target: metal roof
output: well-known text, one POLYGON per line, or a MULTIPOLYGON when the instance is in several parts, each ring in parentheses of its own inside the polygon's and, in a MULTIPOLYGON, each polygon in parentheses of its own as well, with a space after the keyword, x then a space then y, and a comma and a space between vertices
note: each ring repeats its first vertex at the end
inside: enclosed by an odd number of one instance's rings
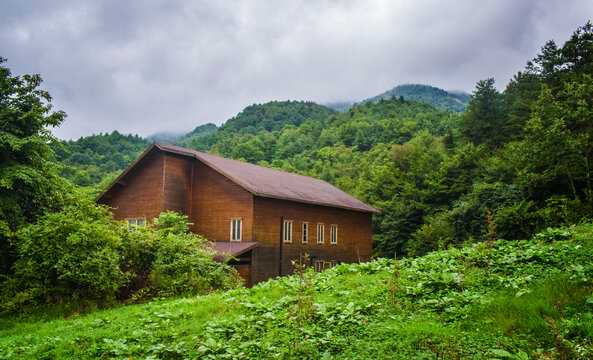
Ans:
POLYGON ((107 194, 117 183, 121 183, 126 174, 139 163, 142 158, 155 148, 165 152, 173 153, 195 158, 256 196, 301 202, 306 203, 340 208, 364 212, 379 214, 380 211, 368 205, 323 180, 287 172, 209 154, 165 143, 153 142, 141 156, 137 159, 113 182, 96 197, 96 202, 107 194))
POLYGON ((231 256, 235 257, 240 255, 258 246, 260 244, 257 242, 229 242, 217 241, 219 242, 207 243, 209 242, 204 243, 215 251, 220 254, 228 254, 231 256))
POLYGON ((287 200, 373 213, 381 213, 377 210, 330 184, 322 180, 234 160, 213 155, 169 144, 156 142, 152 145, 166 152, 170 152, 197 158, 210 167, 257 196, 287 200))

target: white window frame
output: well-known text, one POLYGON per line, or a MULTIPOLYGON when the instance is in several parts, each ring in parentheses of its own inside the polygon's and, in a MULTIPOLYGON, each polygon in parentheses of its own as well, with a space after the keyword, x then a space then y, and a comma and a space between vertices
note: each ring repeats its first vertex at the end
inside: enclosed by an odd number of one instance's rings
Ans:
POLYGON ((304 244, 308 244, 309 231, 308 222, 303 222, 302 225, 302 243, 304 244))
POLYGON ((231 242, 241 242, 242 238, 242 232, 243 228, 242 223, 242 218, 232 218, 230 222, 230 231, 229 238, 231 242), (236 226, 238 223, 238 233, 236 230, 236 226), (233 233, 235 233, 236 237, 233 237, 233 233))
POLYGON ((291 220, 284 220, 283 225, 283 242, 286 243, 292 243, 292 227, 293 221, 291 220))
POLYGON ((333 260, 329 261, 321 260, 314 260, 313 263, 314 268, 315 272, 321 272, 325 270, 333 267, 337 265, 337 261, 333 260))
POLYGON ((317 244, 324 244, 324 232, 325 228, 324 223, 318 223, 317 226, 317 244))
POLYGON ((335 224, 331 224, 330 227, 330 244, 336 245, 338 241, 338 225, 335 224))
POLYGON ((126 218, 125 220, 128 224, 130 228, 135 227, 142 226, 146 225, 146 219, 145 217, 143 218, 126 218))

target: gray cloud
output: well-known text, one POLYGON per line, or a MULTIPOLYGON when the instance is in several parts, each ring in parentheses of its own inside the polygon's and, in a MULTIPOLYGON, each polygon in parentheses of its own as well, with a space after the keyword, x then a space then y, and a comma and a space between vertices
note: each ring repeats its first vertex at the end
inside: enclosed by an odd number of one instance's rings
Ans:
POLYGON ((37 1, 0 2, 0 55, 7 58, 13 73, 40 73, 53 97, 55 107, 68 112, 69 118, 54 133, 60 137, 69 138, 116 130, 144 135, 167 130, 187 130, 207 122, 222 123, 250 104, 278 100, 311 100, 319 102, 364 99, 401 83, 425 83, 444 88, 471 91, 478 80, 494 76, 500 88, 536 54, 545 41, 553 39, 561 43, 593 13, 593 4, 587 0, 567 2, 545 1, 439 1, 425 0, 412 2, 377 0, 326 1, 298 0, 287 2, 264 0, 176 2, 172 1, 112 1, 99 2, 37 1))

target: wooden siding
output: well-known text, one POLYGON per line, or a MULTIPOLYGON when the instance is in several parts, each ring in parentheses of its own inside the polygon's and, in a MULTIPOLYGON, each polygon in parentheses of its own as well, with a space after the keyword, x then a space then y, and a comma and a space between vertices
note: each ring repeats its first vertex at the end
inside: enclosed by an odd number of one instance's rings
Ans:
POLYGON ((260 246, 254 249, 251 275, 253 284, 279 275, 279 262, 281 238, 281 219, 292 221, 292 243, 282 243, 282 275, 292 274, 295 270, 290 261, 299 259, 300 254, 309 253, 311 262, 318 260, 344 262, 348 263, 370 261, 372 253, 372 227, 371 214, 336 208, 258 197, 254 198, 254 213, 253 240, 259 242, 260 246), (338 239, 337 244, 330 244, 330 225, 338 225, 338 239), (317 244, 317 223, 325 224, 323 244, 317 244), (308 244, 302 244, 302 222, 309 222, 308 244))
POLYGON ((193 176, 192 197, 190 213, 190 220, 195 224, 190 228, 193 232, 204 235, 208 239, 214 241, 230 241, 230 228, 231 218, 242 218, 242 231, 241 241, 253 241, 252 231, 253 211, 253 195, 249 192, 198 160, 193 160, 193 176))
POLYGON ((165 153, 164 160, 164 173, 163 177, 164 181, 163 190, 163 209, 179 212, 189 216, 189 211, 191 184, 192 159, 182 156, 173 154, 165 153))
POLYGON ((129 172, 123 179, 112 188, 108 195, 101 198, 100 202, 112 206, 115 220, 123 220, 127 218, 144 218, 151 220, 159 215, 165 208, 163 202, 163 165, 165 156, 163 152, 154 150, 149 153, 133 168, 129 172))

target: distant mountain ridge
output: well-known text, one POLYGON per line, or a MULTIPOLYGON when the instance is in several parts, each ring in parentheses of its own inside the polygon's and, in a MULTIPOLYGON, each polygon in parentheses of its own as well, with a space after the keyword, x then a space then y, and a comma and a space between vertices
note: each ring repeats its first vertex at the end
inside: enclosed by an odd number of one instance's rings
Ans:
POLYGON ((157 132, 150 135, 145 138, 151 141, 153 141, 168 142, 176 140, 183 136, 187 134, 185 131, 173 132, 169 132, 163 131, 165 132, 157 132))
POLYGON ((467 105, 471 95, 462 91, 448 91, 428 85, 418 84, 406 84, 400 85, 373 97, 357 102, 352 103, 344 102, 327 103, 326 106, 338 111, 345 111, 367 102, 376 103, 383 99, 387 100, 393 97, 399 98, 400 96, 407 100, 418 102, 425 102, 430 104, 439 109, 459 113, 463 112, 467 105))

